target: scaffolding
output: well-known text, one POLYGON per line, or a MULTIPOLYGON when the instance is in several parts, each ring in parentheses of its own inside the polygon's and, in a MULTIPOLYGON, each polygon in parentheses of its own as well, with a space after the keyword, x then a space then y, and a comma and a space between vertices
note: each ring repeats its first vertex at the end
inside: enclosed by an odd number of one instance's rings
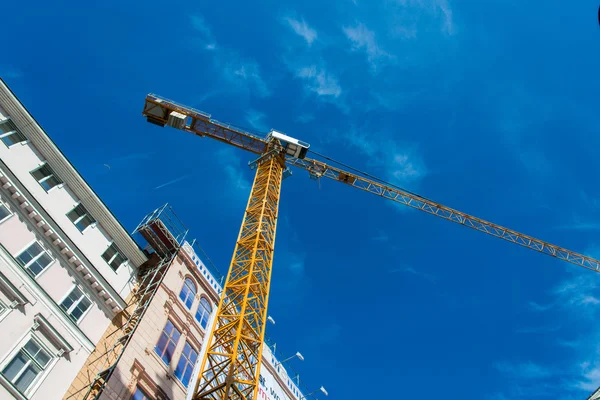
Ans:
POLYGON ((153 258, 154 262, 139 271, 138 276, 138 284, 129 300, 125 309, 113 321, 113 330, 105 336, 103 350, 96 349, 86 363, 84 376, 92 377, 84 387, 68 394, 65 398, 70 399, 98 400, 105 391, 110 391, 108 383, 124 352, 144 315, 158 288, 162 282, 168 268, 184 243, 188 231, 169 205, 165 204, 147 215, 137 227, 133 233, 140 233, 156 255, 153 258))

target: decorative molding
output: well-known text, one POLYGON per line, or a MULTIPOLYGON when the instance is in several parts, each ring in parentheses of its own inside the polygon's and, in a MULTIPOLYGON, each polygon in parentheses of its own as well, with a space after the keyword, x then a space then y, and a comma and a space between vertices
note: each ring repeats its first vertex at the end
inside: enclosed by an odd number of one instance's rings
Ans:
POLYGON ((53 169, 60 178, 79 199, 84 206, 101 225, 113 239, 136 268, 145 262, 147 258, 125 229, 64 155, 6 84, 0 78, 0 103, 11 119, 30 141, 33 145, 51 165, 53 169))
POLYGON ((59 322, 73 337, 79 343, 88 351, 92 352, 95 348, 94 344, 83 332, 64 312, 56 303, 26 271, 18 265, 10 253, 0 243, 0 258, 19 279, 25 283, 27 291, 31 294, 33 298, 30 302, 35 305, 37 299, 51 312, 56 315, 59 322))
POLYGON ((73 351, 73 347, 69 344, 67 340, 63 338, 61 334, 39 313, 34 316, 34 321, 33 330, 37 330, 41 327, 45 332, 45 336, 52 340, 59 345, 59 351, 57 355, 59 357, 65 353, 69 353, 73 351))
POLYGON ((19 305, 24 305, 29 302, 27 298, 18 290, 2 272, 0 272, 0 284, 5 288, 5 292, 10 299, 14 301, 9 306, 14 309, 19 305))
MULTIPOLYGON (((66 264, 72 264, 77 266, 73 270, 83 279, 88 281, 92 284, 97 281, 99 285, 93 288, 101 298, 107 291, 121 310, 127 305, 121 297, 108 283, 104 278, 93 266, 87 259, 83 258, 80 251, 69 241, 62 238, 67 237, 60 229, 56 223, 52 221, 56 227, 50 226, 50 218, 42 207, 37 208, 28 203, 24 210, 30 222, 37 226, 42 232, 44 236, 48 237, 51 243, 57 243, 56 247, 59 251, 67 260, 66 264), (84 267, 79 269, 80 265, 84 267)), ((12 193, 11 197, 21 205, 25 203, 26 198, 23 194, 26 190, 17 179, 8 176, 10 170, 2 160, 0 160, 0 183, 8 184, 7 192, 12 193)), ((31 198, 32 196, 27 192, 31 198)))

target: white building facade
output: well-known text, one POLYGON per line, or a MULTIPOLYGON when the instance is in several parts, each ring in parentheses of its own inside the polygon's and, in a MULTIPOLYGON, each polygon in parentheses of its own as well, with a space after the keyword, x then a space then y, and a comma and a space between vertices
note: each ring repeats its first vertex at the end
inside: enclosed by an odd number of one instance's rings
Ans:
POLYGON ((61 399, 114 316, 125 307, 125 300, 135 283, 137 268, 148 259, 126 231, 73 167, 7 86, 0 79, 0 200, 0 399, 61 399))

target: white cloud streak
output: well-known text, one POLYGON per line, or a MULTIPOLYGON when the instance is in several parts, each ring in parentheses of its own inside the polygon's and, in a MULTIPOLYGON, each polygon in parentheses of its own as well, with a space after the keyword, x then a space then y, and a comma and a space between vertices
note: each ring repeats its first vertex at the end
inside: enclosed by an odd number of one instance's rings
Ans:
POLYGON ((286 17, 285 20, 297 35, 301 36, 309 46, 317 39, 317 32, 312 28, 302 19, 298 20, 290 17, 286 17))
POLYGON ((301 68, 297 71, 297 76, 307 82, 306 87, 309 90, 315 93, 319 96, 330 96, 335 98, 339 97, 342 92, 342 90, 336 77, 329 73, 323 68, 318 68, 314 65, 301 68))
POLYGON ((169 186, 179 182, 189 177, 190 175, 191 174, 187 174, 169 181, 154 188, 155 190, 163 188, 167 186, 169 186))
POLYGON ((203 49, 212 53, 212 59, 215 70, 220 73, 222 77, 229 85, 232 89, 248 91, 261 98, 271 96, 271 91, 262 77, 259 64, 254 60, 241 57, 236 51, 218 46, 210 28, 201 16, 193 14, 190 18, 191 24, 201 41, 203 49))
POLYGON ((383 61, 393 59, 394 57, 380 47, 376 41, 374 31, 369 30, 364 24, 360 23, 351 27, 344 27, 343 30, 346 36, 352 44, 354 50, 364 50, 367 56, 368 63, 373 71, 376 71, 380 66, 383 61))

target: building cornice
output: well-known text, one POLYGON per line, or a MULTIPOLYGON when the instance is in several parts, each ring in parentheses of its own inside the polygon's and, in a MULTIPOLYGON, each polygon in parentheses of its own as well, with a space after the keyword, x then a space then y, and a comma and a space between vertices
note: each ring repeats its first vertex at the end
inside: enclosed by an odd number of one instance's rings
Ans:
MULTIPOLYGON (((0 187, 8 193, 11 199, 18 207, 30 223, 34 225, 59 252, 61 256, 77 275, 93 289, 95 293, 104 303, 107 307, 117 314, 126 307, 125 301, 107 281, 63 231, 60 227, 20 182, 4 162, 0 159, 0 187)), ((59 258, 57 253, 54 258, 59 258)))
POLYGON ((80 200, 83 205, 102 226, 115 242, 119 248, 136 268, 145 262, 147 258, 133 239, 108 208, 96 194, 59 149, 4 82, 0 78, 0 103, 19 128, 49 163, 57 174, 69 187, 80 200))
MULTIPOLYGON (((64 312, 37 282, 26 272, 18 265, 12 255, 0 244, 0 258, 8 265, 9 269, 23 281, 27 283, 27 286, 31 289, 30 296, 33 296, 55 315, 60 316, 57 320, 75 339, 79 343, 90 352, 94 350, 94 344, 83 332, 64 312)), ((27 299, 28 303, 31 300, 27 299)))

